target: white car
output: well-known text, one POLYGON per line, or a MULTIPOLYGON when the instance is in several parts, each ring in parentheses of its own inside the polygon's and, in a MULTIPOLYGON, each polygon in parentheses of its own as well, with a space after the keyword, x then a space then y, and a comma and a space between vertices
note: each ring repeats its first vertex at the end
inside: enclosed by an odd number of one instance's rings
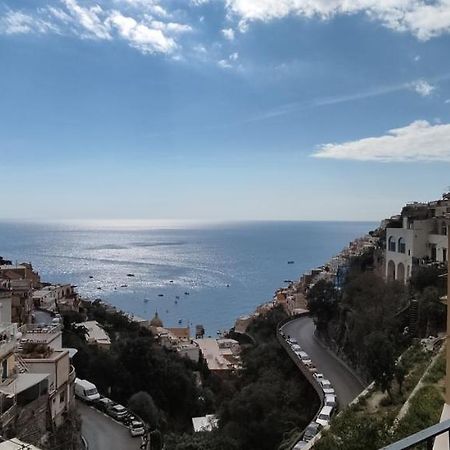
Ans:
POLYGON ((327 379, 323 379, 325 378, 318 380, 323 389, 326 388, 330 388, 332 387, 331 382, 327 379))
POLYGON ((144 424, 140 421, 135 420, 131 422, 129 426, 129 431, 132 437, 136 437, 141 436, 145 434, 145 431, 144 424))
POLYGON ((337 404, 336 401, 336 396, 333 394, 326 394, 324 400, 324 404, 325 406, 329 406, 333 408, 335 408, 337 404))
POLYGON ((291 347, 291 349, 295 351, 295 352, 299 351, 302 351, 301 347, 297 344, 292 344, 291 347))
POLYGON ((328 425, 331 419, 331 416, 333 409, 331 406, 324 406, 321 410, 317 418, 316 417, 316 422, 320 424, 320 425, 324 427, 328 425))
POLYGON ((323 388, 323 391, 325 395, 335 395, 335 393, 334 388, 330 387, 328 388, 323 388))

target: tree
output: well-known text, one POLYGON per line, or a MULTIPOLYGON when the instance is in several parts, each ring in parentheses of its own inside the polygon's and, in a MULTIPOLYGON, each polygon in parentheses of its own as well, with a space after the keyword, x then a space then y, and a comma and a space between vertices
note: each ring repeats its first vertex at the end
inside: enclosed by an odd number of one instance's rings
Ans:
POLYGON ((395 366, 394 348, 389 338, 382 331, 377 331, 368 336, 365 347, 366 353, 366 362, 369 372, 369 373, 382 392, 388 392, 389 396, 391 396, 390 388, 394 376, 395 366))
POLYGON ((315 320, 318 330, 322 331, 326 329, 328 323, 333 317, 336 311, 336 307, 338 295, 338 292, 330 281, 320 280, 312 286, 307 295, 308 307, 315 320))
POLYGON ((159 413, 158 409, 155 404, 151 395, 144 391, 140 391, 132 395, 128 403, 128 408, 140 417, 153 429, 158 426, 159 418, 159 413))

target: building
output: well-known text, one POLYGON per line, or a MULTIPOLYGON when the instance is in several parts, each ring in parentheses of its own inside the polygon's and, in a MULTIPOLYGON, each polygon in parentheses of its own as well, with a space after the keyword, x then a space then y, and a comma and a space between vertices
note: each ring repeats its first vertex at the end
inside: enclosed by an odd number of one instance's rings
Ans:
MULTIPOLYGON (((193 416, 192 421, 194 432, 207 432, 211 431, 218 426, 218 420, 216 416, 211 414, 206 416, 198 417, 194 417, 193 416)), ((1 446, 0 449, 1 450, 1 446)))
POLYGON ((0 265, 0 279, 7 279, 11 280, 16 279, 23 279, 30 280, 32 284, 33 289, 38 289, 41 285, 40 277, 38 273, 34 271, 31 264, 27 263, 23 263, 19 265, 6 264, 0 265))
POLYGON ((89 345, 95 345, 99 348, 105 350, 109 350, 111 345, 111 341, 109 336, 106 332, 100 325, 97 321, 87 321, 78 324, 77 326, 85 328, 87 332, 86 336, 86 340, 89 345))
POLYGON ((446 263, 448 256, 447 229, 445 218, 446 214, 450 213, 450 194, 445 194, 441 200, 425 203, 412 203, 405 206, 402 211, 400 216, 395 216, 387 223, 386 232, 385 276, 387 280, 396 280, 406 283, 418 265, 446 263))
POLYGON ((205 360, 210 371, 220 375, 225 375, 231 371, 237 370, 241 367, 240 352, 240 347, 238 341, 231 339, 222 339, 204 338, 202 339, 195 339, 194 342, 199 348, 203 357, 205 360))
POLYGON ((0 450, 22 450, 20 449, 27 450, 39 450, 41 449, 35 446, 24 442, 16 438, 12 438, 0 443, 0 450))
POLYGON ((44 309, 50 311, 58 311, 60 308, 64 310, 73 310, 78 311, 79 305, 79 300, 73 286, 69 284, 59 285, 49 285, 33 292, 33 301, 35 307, 44 309))

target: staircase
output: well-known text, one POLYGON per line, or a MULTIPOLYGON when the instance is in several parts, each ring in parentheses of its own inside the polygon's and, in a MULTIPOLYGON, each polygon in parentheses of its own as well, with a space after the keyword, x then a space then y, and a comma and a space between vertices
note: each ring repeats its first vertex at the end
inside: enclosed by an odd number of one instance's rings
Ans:
POLYGON ((15 357, 16 367, 19 373, 24 373, 29 372, 29 370, 28 366, 22 357, 19 353, 15 353, 15 357))
POLYGON ((416 300, 411 300, 410 306, 409 309, 409 331, 411 335, 416 335, 417 333, 418 317, 418 301, 416 300))

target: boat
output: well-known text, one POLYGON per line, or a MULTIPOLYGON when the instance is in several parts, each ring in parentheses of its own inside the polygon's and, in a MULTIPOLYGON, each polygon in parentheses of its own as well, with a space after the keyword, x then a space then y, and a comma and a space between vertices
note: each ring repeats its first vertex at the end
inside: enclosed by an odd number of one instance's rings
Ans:
POLYGON ((91 275, 88 277, 91 279, 93 279, 93 276, 91 275))
POLYGON ((190 293, 186 291, 185 293, 184 291, 184 295, 190 295, 190 293))
POLYGON ((172 283, 175 281, 171 280, 168 282, 172 283))
POLYGON ((144 303, 148 303, 149 301, 149 299, 144 299, 144 303))
POLYGON ((127 276, 129 277, 133 277, 136 276, 132 273, 128 273, 127 276))
POLYGON ((175 296, 176 299, 180 299, 180 296, 176 295, 178 296, 175 296))
POLYGON ((125 284, 123 284, 119 287, 125 288, 128 286, 125 284))
POLYGON ((178 324, 182 324, 182 320, 181 318, 178 322, 178 324))
POLYGON ((292 280, 284 280, 284 283, 292 283, 292 280))
POLYGON ((231 286, 228 284, 225 286, 228 288, 231 286))
POLYGON ((165 295, 163 294, 158 294, 158 297, 162 297, 165 295))
POLYGON ((178 301, 176 299, 174 303, 177 304, 178 304, 178 301))
POLYGON ((289 261, 286 263, 290 264, 294 264, 296 262, 294 261, 289 261))

